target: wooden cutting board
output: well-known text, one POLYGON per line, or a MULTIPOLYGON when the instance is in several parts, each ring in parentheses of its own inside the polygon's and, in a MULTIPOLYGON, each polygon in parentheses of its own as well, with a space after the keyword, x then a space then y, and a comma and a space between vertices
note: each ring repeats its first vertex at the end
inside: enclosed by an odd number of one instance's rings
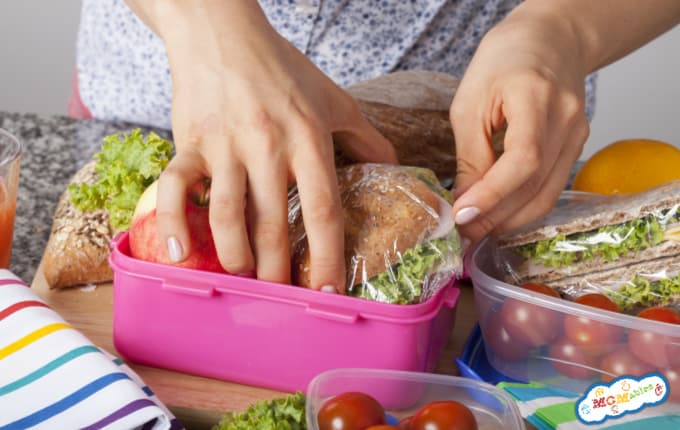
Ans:
MULTIPOLYGON (((210 429, 226 411, 244 411, 250 404, 283 396, 287 393, 196 376, 173 371, 128 363, 154 392, 163 403, 167 405, 182 423, 190 430, 210 429)), ((95 286, 50 290, 40 268, 32 284, 34 291, 68 322, 83 333, 96 345, 105 349, 111 353, 119 356, 113 345, 112 334, 112 324, 113 286, 109 283, 95 286)), ((458 374, 453 358, 461 356, 464 343, 476 321, 476 316, 471 286, 464 283, 460 286, 461 292, 458 302, 455 329, 451 332, 449 342, 439 359, 436 372, 446 374, 458 374)))

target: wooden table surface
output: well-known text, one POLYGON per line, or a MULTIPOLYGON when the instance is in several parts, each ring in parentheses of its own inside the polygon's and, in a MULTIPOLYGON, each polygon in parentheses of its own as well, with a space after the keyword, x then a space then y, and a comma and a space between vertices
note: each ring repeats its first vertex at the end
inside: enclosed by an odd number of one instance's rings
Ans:
MULTIPOLYGON (((251 403, 282 396, 286 394, 278 391, 196 376, 178 372, 128 363, 154 392, 163 403, 167 405, 182 423, 190 430, 210 429, 226 411, 244 411, 251 403)), ((113 344, 112 337, 112 307, 113 301, 111 284, 101 284, 93 288, 74 288, 50 290, 40 268, 32 283, 32 288, 57 312, 71 324, 82 332, 96 345, 118 356, 113 344)), ((447 346, 439 358, 435 373, 458 374, 453 358, 460 356, 466 339, 476 322, 476 315, 471 285, 464 283, 460 286, 461 292, 457 307, 456 321, 447 346)))

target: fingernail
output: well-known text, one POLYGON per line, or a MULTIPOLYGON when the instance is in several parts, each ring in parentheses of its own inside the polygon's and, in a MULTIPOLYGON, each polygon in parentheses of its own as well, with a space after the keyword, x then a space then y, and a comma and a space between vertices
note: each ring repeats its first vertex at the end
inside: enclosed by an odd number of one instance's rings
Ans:
POLYGON ((470 222, 477 217, 480 213, 480 209, 476 207, 467 207, 458 211, 455 216, 455 223, 458 225, 462 225, 466 224, 470 222))
POLYGON ((325 285, 320 288, 320 291, 328 293, 332 293, 335 294, 337 293, 337 289, 334 286, 330 285, 325 285))
POLYGON ((167 240, 167 244, 168 254, 170 261, 176 263, 182 260, 182 247, 179 241, 174 237, 169 237, 167 240))

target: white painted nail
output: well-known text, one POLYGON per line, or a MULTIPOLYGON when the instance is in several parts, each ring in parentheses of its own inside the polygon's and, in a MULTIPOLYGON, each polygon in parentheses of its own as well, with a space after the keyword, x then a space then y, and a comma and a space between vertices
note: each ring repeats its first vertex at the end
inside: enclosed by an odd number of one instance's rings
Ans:
POLYGON ((182 257, 182 247, 179 241, 174 237, 169 237, 167 240, 167 246, 169 259, 173 262, 177 262, 181 261, 182 257))
POLYGON ((467 207, 460 210, 456 213, 455 220, 456 225, 462 225, 466 224, 470 222, 477 217, 480 213, 480 209, 476 207, 467 207))
POLYGON ((320 291, 328 293, 332 293, 335 294, 337 293, 337 289, 334 286, 330 285, 325 285, 320 288, 320 291))

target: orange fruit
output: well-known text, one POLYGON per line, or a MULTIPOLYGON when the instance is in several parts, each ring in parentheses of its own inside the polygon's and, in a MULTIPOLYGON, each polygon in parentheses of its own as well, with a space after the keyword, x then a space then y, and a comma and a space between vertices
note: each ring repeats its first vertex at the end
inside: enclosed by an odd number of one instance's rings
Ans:
POLYGON ((596 152, 581 166, 574 179, 572 186, 572 190, 606 194, 623 194, 639 192, 673 180, 680 179, 680 149, 668 143, 650 139, 628 139, 614 142, 596 152))

